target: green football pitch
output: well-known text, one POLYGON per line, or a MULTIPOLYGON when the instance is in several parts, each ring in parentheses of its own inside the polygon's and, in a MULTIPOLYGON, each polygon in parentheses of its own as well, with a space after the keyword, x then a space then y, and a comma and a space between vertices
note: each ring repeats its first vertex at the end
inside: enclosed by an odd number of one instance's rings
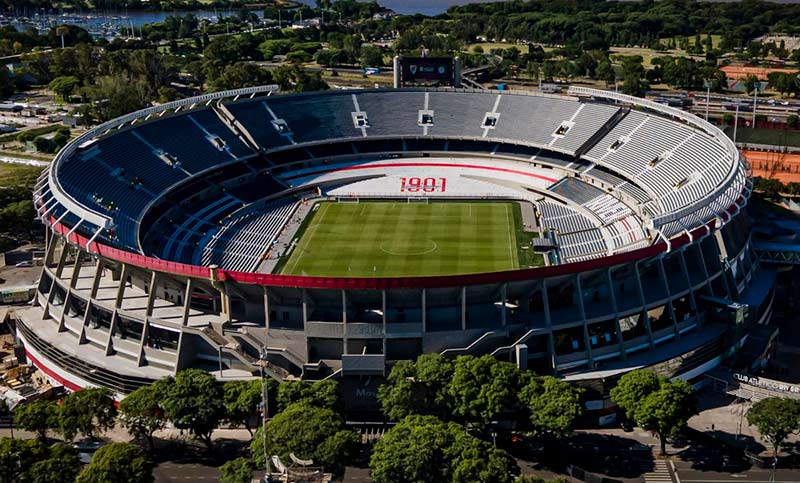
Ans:
POLYGON ((526 235, 520 233, 520 208, 513 202, 434 202, 429 204, 385 201, 353 203, 322 202, 318 204, 299 236, 299 240, 280 270, 284 274, 318 276, 369 277, 414 276, 428 276, 496 271, 520 268, 520 252, 517 239, 526 235))

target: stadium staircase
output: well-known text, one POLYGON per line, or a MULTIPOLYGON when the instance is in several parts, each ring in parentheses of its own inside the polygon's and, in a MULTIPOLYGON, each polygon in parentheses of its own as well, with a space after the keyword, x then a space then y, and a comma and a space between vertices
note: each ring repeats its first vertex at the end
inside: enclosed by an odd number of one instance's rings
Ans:
POLYGON ((500 337, 504 337, 507 335, 505 330, 495 330, 486 332, 480 336, 467 346, 458 348, 449 348, 445 349, 440 352, 441 355, 463 355, 470 354, 480 347, 482 343, 500 337))
POLYGON ((575 158, 579 159, 592 148, 612 130, 621 120, 625 118, 630 111, 630 108, 626 107, 620 109, 616 112, 590 137, 575 151, 575 158))
MULTIPOLYGON (((247 370, 254 371, 260 368, 261 362, 258 358, 246 353, 238 342, 227 338, 210 326, 206 326, 201 329, 189 328, 183 328, 186 332, 198 335, 206 341, 211 347, 215 347, 218 351, 223 352, 232 356, 240 362, 247 370)), ((264 373, 275 380, 285 380, 289 375, 288 371, 278 366, 267 362, 264 366, 264 373)))
POLYGON ((264 152, 263 148, 259 145, 247 129, 235 117, 223 103, 219 102, 214 107, 214 111, 223 123, 227 126, 245 142, 245 144, 256 152, 264 152))

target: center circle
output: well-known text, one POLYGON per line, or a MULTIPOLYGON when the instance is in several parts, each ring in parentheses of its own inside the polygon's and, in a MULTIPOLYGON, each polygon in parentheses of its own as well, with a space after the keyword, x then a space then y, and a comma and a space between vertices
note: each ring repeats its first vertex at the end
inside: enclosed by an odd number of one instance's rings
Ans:
POLYGON ((432 240, 428 239, 410 240, 394 239, 389 241, 385 241, 380 244, 380 250, 390 255, 402 256, 421 255, 427 254, 435 251, 438 247, 436 243, 432 240))

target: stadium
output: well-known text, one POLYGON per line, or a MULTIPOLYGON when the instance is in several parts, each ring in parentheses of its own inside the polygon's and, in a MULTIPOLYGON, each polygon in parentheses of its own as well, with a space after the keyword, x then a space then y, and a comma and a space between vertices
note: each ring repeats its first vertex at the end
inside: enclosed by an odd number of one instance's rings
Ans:
POLYGON ((696 382, 746 343, 749 325, 769 322, 772 284, 761 283, 745 208, 752 188, 747 161, 719 129, 691 114, 643 99, 575 86, 565 95, 525 92, 424 88, 337 91, 279 95, 270 86, 204 95, 134 112, 87 131, 64 148, 38 182, 33 200, 48 234, 44 266, 33 306, 18 313, 17 333, 29 360, 54 381, 69 388, 109 386, 120 398, 136 388, 185 368, 203 368, 222 378, 252 378, 262 371, 278 380, 340 378, 349 408, 370 407, 376 387, 393 362, 426 353, 490 355, 545 374, 554 374, 588 388, 586 407, 602 415, 611 405, 606 393, 618 376, 634 368, 649 367, 663 374, 696 382))

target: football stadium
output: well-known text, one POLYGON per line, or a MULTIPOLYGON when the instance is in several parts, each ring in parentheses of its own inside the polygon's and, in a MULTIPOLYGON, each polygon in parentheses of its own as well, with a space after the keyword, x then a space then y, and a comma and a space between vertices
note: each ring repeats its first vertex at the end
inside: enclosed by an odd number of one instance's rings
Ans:
POLYGON ((769 322, 773 286, 761 279, 745 208, 752 188, 748 162, 718 128, 691 114, 645 99, 574 86, 566 94, 441 88, 410 88, 281 94, 266 86, 204 95, 138 111, 90 129, 66 146, 42 175, 34 193, 35 207, 48 232, 44 265, 33 306, 18 312, 17 332, 29 360, 54 381, 69 388, 108 386, 121 398, 135 388, 186 368, 202 368, 224 379, 258 377, 262 370, 275 380, 340 378, 349 408, 371 407, 377 386, 394 362, 433 353, 489 355, 544 374, 553 374, 585 387, 586 406, 601 418, 612 407, 607 390, 621 374, 640 366, 697 383, 747 342, 749 327, 769 322))

